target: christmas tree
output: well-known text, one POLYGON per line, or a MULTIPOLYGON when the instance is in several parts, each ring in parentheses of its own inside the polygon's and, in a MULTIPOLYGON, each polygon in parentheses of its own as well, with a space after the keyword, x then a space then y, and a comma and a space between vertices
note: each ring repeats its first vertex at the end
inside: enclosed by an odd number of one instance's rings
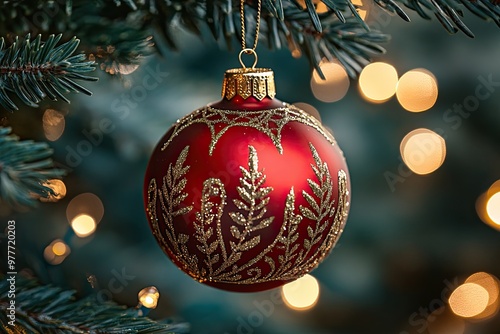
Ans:
POLYGON ((58 0, 54 1, 4 1, 0 9, 0 200, 1 234, 0 301, 2 330, 9 333, 135 332, 182 333, 496 333, 500 329, 497 262, 500 197, 499 173, 500 81, 497 38, 500 21, 500 3, 494 0, 329 0, 245 1, 246 38, 241 38, 241 1, 80 1, 58 0), (240 294, 209 288, 190 279, 165 257, 148 227, 142 190, 147 162, 157 142, 174 121, 219 97, 223 71, 237 66, 242 42, 252 45, 260 29, 259 66, 274 68, 278 96, 313 114, 334 133, 349 165, 352 192, 350 216, 344 233, 333 253, 311 274, 285 287, 251 294, 240 294))

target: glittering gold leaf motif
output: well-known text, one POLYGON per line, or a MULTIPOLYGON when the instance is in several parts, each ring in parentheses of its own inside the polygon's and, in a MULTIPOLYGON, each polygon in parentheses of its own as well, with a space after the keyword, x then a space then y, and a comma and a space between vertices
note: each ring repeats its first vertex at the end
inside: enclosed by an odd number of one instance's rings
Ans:
MULTIPOLYGON (((213 108, 208 106, 197 110, 179 120, 176 124, 171 136, 164 144, 160 150, 165 150, 175 137, 185 129, 196 123, 206 124, 211 134, 211 142, 209 146, 209 155, 212 155, 218 141, 231 127, 250 127, 258 130, 269 137, 272 141, 279 153, 282 154, 283 150, 281 143, 281 133, 286 124, 293 122, 298 122, 310 126, 323 135, 323 137, 333 145, 337 145, 332 135, 323 129, 318 120, 292 105, 285 104, 282 108, 269 109, 264 112, 257 111, 224 110, 213 108)), ((232 88, 226 87, 232 94, 232 88)))
POLYGON ((195 213, 194 232, 193 237, 180 233, 176 234, 173 221, 176 216, 190 213, 193 207, 183 204, 187 183, 185 175, 189 170, 189 166, 184 166, 189 150, 188 146, 184 148, 174 165, 170 164, 163 180, 162 188, 157 190, 156 180, 152 178, 148 191, 148 209, 153 225, 157 227, 156 206, 158 196, 162 214, 167 227, 163 232, 155 230, 155 235, 163 240, 164 234, 169 242, 164 245, 173 247, 172 252, 177 255, 177 259, 191 276, 202 282, 207 281, 223 283, 242 284, 260 283, 279 280, 291 280, 302 276, 317 266, 332 249, 340 234, 347 214, 347 174, 343 170, 338 171, 338 184, 335 188, 327 163, 323 162, 315 147, 310 142, 310 149, 314 163, 310 165, 316 179, 307 179, 310 191, 303 190, 301 194, 307 204, 296 207, 296 195, 293 186, 286 197, 282 223, 278 233, 270 244, 264 246, 250 261, 239 263, 246 252, 255 250, 261 243, 261 234, 275 222, 275 217, 267 214, 273 188, 266 185, 266 176, 260 167, 256 149, 250 145, 247 167, 240 166, 240 184, 236 190, 239 197, 231 200, 239 211, 225 213, 227 196, 225 187, 220 179, 210 178, 204 181, 201 202, 200 211, 195 213), (301 224, 306 224, 307 236, 299 238, 298 229, 301 224), (222 233, 222 220, 231 234, 222 233), (191 244, 198 253, 194 255, 186 245, 191 244), (338 188, 338 200, 336 204, 333 191, 338 188), (198 256, 203 256, 198 264, 198 256), (268 268, 261 264, 266 263, 268 268))

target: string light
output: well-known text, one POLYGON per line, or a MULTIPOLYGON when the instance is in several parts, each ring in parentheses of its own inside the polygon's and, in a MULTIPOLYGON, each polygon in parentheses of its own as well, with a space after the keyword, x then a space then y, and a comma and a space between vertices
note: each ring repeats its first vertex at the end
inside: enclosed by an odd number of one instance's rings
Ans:
POLYGON ((425 69, 415 69, 407 72, 399 79, 396 90, 396 95, 399 102, 403 108, 411 112, 421 112, 430 109, 436 102, 438 94, 438 87, 436 79, 432 73, 425 69))
POLYGON ((90 235, 93 234, 96 229, 96 225, 97 225, 93 217, 90 216, 86 214, 82 214, 77 216, 71 221, 71 226, 77 236, 82 238, 90 235))
POLYGON ((310 308, 314 307, 318 300, 319 296, 319 285, 317 281, 312 275, 306 274, 306 275, 290 283, 288 283, 283 286, 281 291, 283 299, 286 305, 292 309, 301 311, 310 309, 310 308))
POLYGON ((49 141, 55 141, 59 139, 63 133, 65 128, 65 120, 64 115, 60 112, 56 110, 52 109, 46 109, 42 117, 42 124, 45 136, 49 141))
POLYGON ((44 258, 48 263, 53 265, 57 265, 61 264, 70 253, 71 252, 70 247, 66 244, 60 239, 56 239, 51 243, 44 249, 44 258))
POLYGON ((144 306, 145 308, 152 309, 156 308, 157 306, 160 295, 158 289, 154 286, 150 286, 145 288, 144 288, 138 293, 139 305, 137 306, 144 306))
POLYGON ((364 67, 359 77, 359 88, 364 98, 370 102, 379 103, 387 101, 395 94, 398 81, 398 75, 396 70, 392 65, 381 62, 375 62, 364 67))
POLYGON ((324 61, 319 65, 321 70, 325 77, 324 81, 315 69, 312 76, 310 85, 314 96, 319 100, 325 102, 335 102, 343 98, 349 89, 350 83, 347 73, 341 65, 335 62, 324 61))
POLYGON ((63 181, 58 179, 51 179, 44 183, 44 187, 45 186, 53 190, 54 194, 55 195, 49 194, 48 197, 44 197, 40 198, 40 201, 45 202, 56 202, 65 197, 66 195, 67 190, 65 185, 63 181))
POLYGON ((489 294, 487 290, 479 284, 473 283, 464 283, 456 288, 449 297, 449 304, 452 312, 461 317, 466 318, 474 317, 482 313, 488 305, 489 299, 489 294))
POLYGON ((68 205, 66 210, 66 214, 67 218, 70 223, 78 216, 84 214, 92 217, 96 224, 100 222, 104 214, 104 207, 99 197, 91 193, 83 193, 73 198, 68 205))
POLYGON ((445 140, 438 134, 428 129, 422 128, 411 131, 402 140, 400 147, 400 152, 403 160, 408 167, 414 172, 421 175, 432 173, 442 165, 446 156, 446 149, 445 140))

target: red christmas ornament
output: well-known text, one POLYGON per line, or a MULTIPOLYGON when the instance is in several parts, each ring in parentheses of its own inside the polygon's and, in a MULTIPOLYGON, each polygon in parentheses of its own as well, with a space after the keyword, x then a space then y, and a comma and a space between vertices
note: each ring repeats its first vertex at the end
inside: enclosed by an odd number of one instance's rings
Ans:
POLYGON ((151 229, 163 250, 178 267, 197 281, 220 289, 243 292, 255 292, 277 287, 304 275, 316 267, 331 251, 343 230, 348 212, 350 186, 347 167, 342 153, 331 134, 314 118, 300 109, 275 99, 273 71, 267 69, 243 68, 226 71, 223 85, 222 100, 197 110, 177 121, 160 141, 153 153, 146 172, 144 190, 145 204, 151 229))

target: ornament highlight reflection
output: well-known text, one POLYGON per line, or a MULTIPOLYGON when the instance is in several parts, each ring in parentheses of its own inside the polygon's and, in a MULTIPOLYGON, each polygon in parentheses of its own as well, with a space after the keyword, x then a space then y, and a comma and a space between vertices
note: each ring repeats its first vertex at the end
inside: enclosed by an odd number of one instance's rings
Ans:
POLYGON ((307 310, 315 306, 319 298, 320 291, 318 281, 312 276, 306 273, 306 275, 292 282, 288 283, 282 287, 282 296, 285 303, 289 308, 300 311, 307 310))

